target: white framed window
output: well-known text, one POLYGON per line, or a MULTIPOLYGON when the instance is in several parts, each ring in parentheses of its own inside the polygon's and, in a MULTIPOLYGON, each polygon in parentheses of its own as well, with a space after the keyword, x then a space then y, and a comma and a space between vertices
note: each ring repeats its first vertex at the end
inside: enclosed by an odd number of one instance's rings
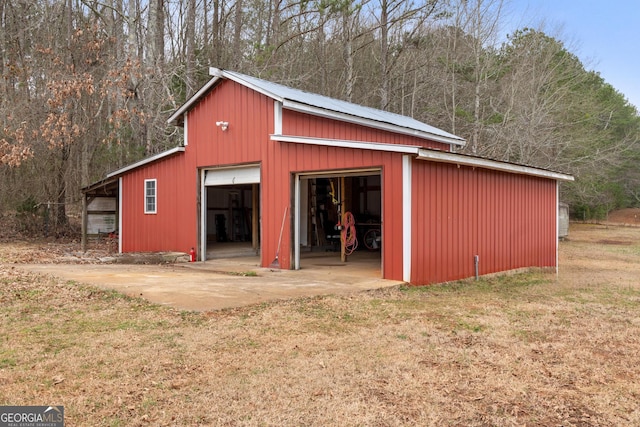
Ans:
POLYGON ((144 181, 145 197, 144 214, 157 214, 157 179, 148 179, 144 181))

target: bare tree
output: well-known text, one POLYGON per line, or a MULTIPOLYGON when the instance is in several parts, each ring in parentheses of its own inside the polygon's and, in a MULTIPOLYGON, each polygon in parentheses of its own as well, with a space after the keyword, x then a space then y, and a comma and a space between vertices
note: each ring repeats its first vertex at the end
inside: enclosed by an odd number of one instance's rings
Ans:
POLYGON ((390 100, 392 73, 399 61, 403 58, 402 54, 406 46, 405 41, 412 38, 414 34, 426 20, 436 13, 440 4, 439 0, 423 0, 417 4, 400 0, 381 0, 370 9, 375 23, 375 27, 379 32, 379 55, 377 59, 379 66, 379 90, 380 102, 379 107, 384 110, 388 109, 390 100))

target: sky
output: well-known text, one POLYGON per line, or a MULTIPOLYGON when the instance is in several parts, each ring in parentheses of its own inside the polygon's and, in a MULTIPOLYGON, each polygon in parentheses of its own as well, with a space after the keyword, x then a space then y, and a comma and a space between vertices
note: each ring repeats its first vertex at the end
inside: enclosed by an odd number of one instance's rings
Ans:
POLYGON ((507 11, 511 29, 505 28, 507 32, 528 26, 537 29, 542 28, 547 35, 554 37, 564 42, 567 49, 579 57, 586 69, 598 72, 603 79, 629 100, 640 111, 640 0, 508 0, 507 11))

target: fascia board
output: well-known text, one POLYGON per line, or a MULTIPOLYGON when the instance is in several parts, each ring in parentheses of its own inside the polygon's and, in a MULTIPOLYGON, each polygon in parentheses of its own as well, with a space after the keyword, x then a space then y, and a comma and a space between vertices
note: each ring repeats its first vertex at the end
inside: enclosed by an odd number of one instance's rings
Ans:
POLYGON ((210 75, 231 80, 241 85, 251 89, 268 97, 281 102, 283 101, 283 98, 273 93, 258 85, 256 85, 247 80, 243 79, 239 76, 237 74, 220 69, 211 67, 209 71, 210 75))
POLYGON ((117 180, 114 178, 105 177, 105 178, 99 181, 97 181, 89 185, 82 188, 81 187, 81 192, 86 194, 87 193, 95 190, 99 188, 107 186, 116 182, 117 180))
POLYGON ((503 162, 487 159, 465 156, 459 154, 420 149, 417 159, 424 160, 456 164, 466 166, 477 167, 518 174, 522 174, 552 179, 560 181, 574 181, 574 177, 570 175, 527 166, 519 165, 503 162))
POLYGON ((183 152, 185 151, 185 147, 180 146, 163 152, 139 161, 117 170, 106 175, 108 179, 109 178, 117 176, 145 165, 159 160, 177 153, 183 152))
POLYGON ((270 139, 274 141, 315 145, 328 146, 342 148, 360 149, 369 150, 391 152, 418 155, 419 153, 420 147, 416 146, 396 144, 390 144, 374 142, 360 141, 342 140, 318 138, 297 136, 281 135, 270 135, 270 139))

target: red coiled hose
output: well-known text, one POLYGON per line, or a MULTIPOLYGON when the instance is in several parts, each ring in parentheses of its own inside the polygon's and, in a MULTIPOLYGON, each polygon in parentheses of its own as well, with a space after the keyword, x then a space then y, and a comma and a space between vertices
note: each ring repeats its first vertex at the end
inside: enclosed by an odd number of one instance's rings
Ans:
POLYGON ((342 227, 341 234, 341 238, 345 248, 345 254, 350 255, 357 249, 358 243, 356 235, 355 218, 351 212, 345 212, 343 215, 342 227))

